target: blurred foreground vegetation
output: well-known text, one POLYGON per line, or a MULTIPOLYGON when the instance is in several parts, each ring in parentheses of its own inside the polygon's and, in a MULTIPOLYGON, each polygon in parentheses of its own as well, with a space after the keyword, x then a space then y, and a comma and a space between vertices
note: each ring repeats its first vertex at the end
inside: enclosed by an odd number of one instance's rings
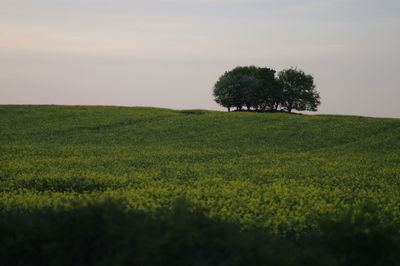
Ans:
POLYGON ((0 265, 400 265, 400 120, 345 116, 307 116, 278 113, 227 113, 199 110, 175 110, 151 108, 64 106, 0 106, 0 265))

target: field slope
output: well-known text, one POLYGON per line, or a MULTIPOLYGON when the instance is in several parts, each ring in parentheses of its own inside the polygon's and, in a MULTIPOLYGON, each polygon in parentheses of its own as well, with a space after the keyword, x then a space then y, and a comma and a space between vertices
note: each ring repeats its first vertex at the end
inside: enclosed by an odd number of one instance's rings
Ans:
POLYGON ((144 265, 160 265, 169 261, 174 265, 275 265, 398 265, 400 209, 400 119, 321 115, 312 116, 277 113, 230 113, 200 110, 177 110, 135 107, 39 106, 0 106, 0 255, 4 265, 144 265))

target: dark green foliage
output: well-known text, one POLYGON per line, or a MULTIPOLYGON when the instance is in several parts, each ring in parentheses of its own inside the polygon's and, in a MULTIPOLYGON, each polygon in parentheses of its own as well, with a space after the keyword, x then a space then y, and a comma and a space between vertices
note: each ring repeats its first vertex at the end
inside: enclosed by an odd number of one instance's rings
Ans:
POLYGON ((313 76, 305 74, 302 70, 292 69, 280 71, 278 75, 278 80, 280 85, 282 89, 282 99, 281 103, 284 108, 290 113, 294 109, 301 111, 316 111, 320 103, 320 98, 319 94, 315 89, 314 80, 313 76))
POLYGON ((258 99, 257 105, 254 105, 256 110, 260 109, 264 111, 267 109, 272 110, 277 110, 281 102, 282 95, 281 90, 279 84, 275 78, 275 70, 267 68, 259 68, 257 72, 256 77, 259 82, 257 91, 258 93, 258 99))
POLYGON ((241 111, 244 105, 248 110, 252 109, 256 111, 276 111, 280 108, 291 113, 293 109, 301 111, 317 111, 317 108, 320 104, 320 98, 319 94, 315 89, 314 80, 312 76, 304 73, 303 71, 295 69, 289 69, 279 72, 278 78, 275 78, 275 70, 267 68, 259 68, 252 65, 247 67, 237 67, 230 71, 225 72, 219 79, 215 85, 213 93, 216 102, 223 106, 228 108, 228 112, 233 107, 241 111))
POLYGON ((191 211, 188 205, 178 200, 170 211, 159 210, 151 215, 145 212, 125 210, 123 202, 105 200, 105 201, 85 206, 78 206, 70 210, 54 210, 47 208, 33 211, 29 213, 18 212, 0 213, 0 238, 2 245, 0 249, 0 255, 3 265, 139 265, 256 265, 270 261, 276 261, 281 265, 287 265, 292 259, 277 256, 276 251, 283 253, 286 247, 292 247, 284 241, 269 235, 250 232, 241 232, 238 226, 207 218, 200 210, 191 211))
POLYGON ((181 113, 186 114, 201 115, 206 113, 206 111, 204 110, 182 110, 181 113))
POLYGON ((178 111, 153 108, 38 106, 0 106, 0 265, 266 265, 399 265, 400 191, 400 120, 345 116, 294 116, 283 113, 226 113, 201 110, 178 111))
POLYGON ((84 266, 89 265, 253 265, 340 265, 344 266, 371 265, 399 265, 400 254, 396 251, 400 244, 398 231, 384 227, 373 217, 369 217, 367 213, 360 213, 349 221, 346 216, 333 222, 331 218, 324 218, 321 232, 302 236, 300 241, 290 237, 284 238, 269 233, 259 228, 243 230, 237 225, 217 219, 210 219, 204 211, 180 200, 176 201, 170 210, 159 209, 151 214, 141 211, 126 210, 124 201, 106 199, 86 205, 78 205, 71 209, 63 208, 54 209, 47 207, 24 212, 14 209, 8 212, 0 211, 0 265, 55 265, 59 266, 64 265, 84 266))
POLYGON ((214 94, 216 102, 220 104, 225 107, 227 107, 229 112, 231 107, 235 107, 240 111, 246 100, 246 96, 254 85, 251 76, 245 75, 240 75, 230 72, 226 72, 219 80, 215 85, 214 94))
POLYGON ((339 265, 400 265, 400 254, 398 251, 400 247, 400 239, 399 228, 393 224, 382 224, 376 213, 377 205, 366 203, 358 210, 348 210, 344 212, 337 217, 325 217, 320 219, 320 231, 317 238, 323 243, 335 258, 339 265))
POLYGON ((274 75, 275 71, 268 68, 258 68, 254 66, 249 66, 247 67, 237 67, 230 71, 225 72, 218 80, 214 87, 214 93, 215 101, 223 106, 228 108, 229 112, 231 107, 235 107, 240 111, 244 105, 249 110, 251 108, 265 110, 269 106, 274 106, 274 102, 276 95, 276 91, 277 87, 274 75))

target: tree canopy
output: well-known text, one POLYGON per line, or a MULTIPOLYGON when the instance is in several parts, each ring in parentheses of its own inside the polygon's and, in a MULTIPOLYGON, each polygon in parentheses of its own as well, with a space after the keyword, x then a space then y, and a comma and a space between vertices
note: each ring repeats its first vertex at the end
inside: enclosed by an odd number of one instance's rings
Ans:
POLYGON ((244 106, 247 110, 266 111, 283 111, 292 112, 292 110, 305 111, 317 111, 317 108, 320 104, 320 98, 319 94, 315 89, 314 79, 312 75, 305 74, 302 70, 291 68, 280 71, 277 75, 275 70, 266 67, 244 66, 240 66, 224 73, 215 84, 213 94, 217 103, 227 108, 229 112, 233 107, 241 111, 244 106))

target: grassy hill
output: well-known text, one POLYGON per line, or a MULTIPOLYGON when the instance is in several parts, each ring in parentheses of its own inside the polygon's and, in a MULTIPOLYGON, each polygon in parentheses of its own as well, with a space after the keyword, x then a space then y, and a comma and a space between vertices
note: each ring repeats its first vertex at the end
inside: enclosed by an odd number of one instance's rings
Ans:
POLYGON ((41 265, 158 265, 162 264, 185 265, 328 265, 400 265, 398 260, 400 217, 400 119, 321 115, 312 116, 277 113, 230 113, 200 110, 174 110, 155 108, 64 106, 0 106, 0 243, 0 256, 7 265, 26 265, 27 261, 41 265))

